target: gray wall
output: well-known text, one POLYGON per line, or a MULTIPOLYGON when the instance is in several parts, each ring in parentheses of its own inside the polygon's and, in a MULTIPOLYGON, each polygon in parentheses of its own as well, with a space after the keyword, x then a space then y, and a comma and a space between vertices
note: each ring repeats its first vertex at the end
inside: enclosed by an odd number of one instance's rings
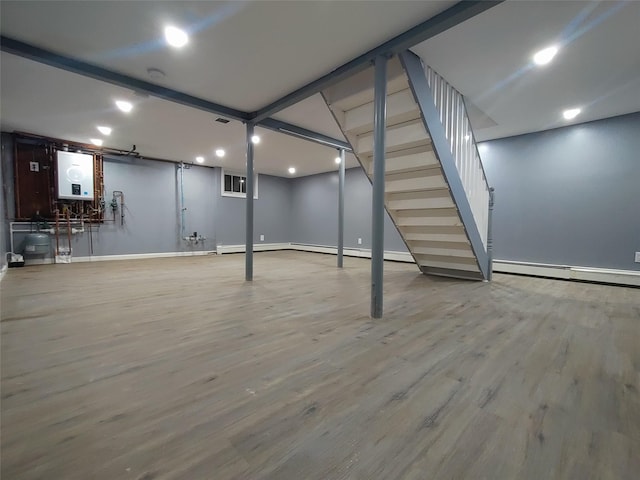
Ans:
MULTIPOLYGON (((116 215, 116 221, 92 226, 93 256, 129 254, 160 253, 197 250, 215 250, 216 244, 245 245, 245 199, 221 197, 220 169, 192 165, 184 170, 185 212, 185 235, 195 232, 207 238, 205 242, 194 245, 180 239, 180 206, 179 171, 174 163, 123 157, 105 157, 104 164, 105 192, 107 204, 106 220, 114 219, 108 206, 114 190, 124 191, 125 200, 125 225, 120 224, 119 211, 116 215)), ((264 243, 289 242, 290 230, 291 185, 289 179, 259 175, 259 197, 255 202, 255 242, 260 243, 260 233, 265 236, 264 243)), ((11 135, 2 134, 3 191, 7 194, 0 199, 0 214, 8 219, 1 222, 0 245, 3 256, 9 245, 8 222, 13 216, 14 195, 13 190, 13 144, 11 135)), ((78 257, 91 255, 89 232, 72 236, 73 255, 78 257)), ((15 249, 19 251, 25 235, 15 234, 15 249)), ((67 245, 65 236, 60 246, 67 245)))
POLYGON ((640 249, 640 113, 623 116, 549 131, 486 142, 481 145, 480 152, 490 184, 496 188, 496 204, 494 218, 495 259, 633 270, 640 270, 640 264, 634 262, 634 252, 640 249))
MULTIPOLYGON (((258 178, 258 198, 254 200, 254 243, 289 243, 291 234, 291 184, 290 179, 260 174, 258 178), (260 234, 264 235, 264 242, 260 241, 260 234)), ((218 202, 215 211, 215 221, 217 236, 217 243, 224 245, 245 245, 245 199, 221 196, 221 186, 220 181, 221 169, 216 168, 216 191, 218 202)))
MULTIPOLYGON (((336 246, 338 233, 338 172, 328 173, 299 178, 292 180, 292 222, 291 241, 297 243, 328 246, 336 246)), ((358 167, 346 171, 345 180, 345 224, 344 241, 345 247, 371 249, 371 216, 372 188, 370 182, 362 169, 358 167), (357 238, 362 238, 362 245, 357 244, 357 238)), ((407 252, 406 247, 388 215, 385 213, 385 251, 407 252)))

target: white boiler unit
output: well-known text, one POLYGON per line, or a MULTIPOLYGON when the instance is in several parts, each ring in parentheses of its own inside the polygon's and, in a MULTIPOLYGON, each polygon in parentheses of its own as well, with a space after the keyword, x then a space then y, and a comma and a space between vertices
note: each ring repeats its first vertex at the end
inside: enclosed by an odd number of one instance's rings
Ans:
POLYGON ((92 155, 62 151, 57 151, 57 178, 58 198, 70 200, 94 200, 94 160, 92 155))

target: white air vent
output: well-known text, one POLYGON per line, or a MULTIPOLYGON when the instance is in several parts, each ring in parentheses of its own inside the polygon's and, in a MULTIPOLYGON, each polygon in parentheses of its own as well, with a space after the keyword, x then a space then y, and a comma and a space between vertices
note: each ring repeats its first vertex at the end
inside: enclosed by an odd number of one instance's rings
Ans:
POLYGON ((57 176, 58 198, 72 200, 94 200, 94 160, 92 155, 61 151, 57 151, 57 176))

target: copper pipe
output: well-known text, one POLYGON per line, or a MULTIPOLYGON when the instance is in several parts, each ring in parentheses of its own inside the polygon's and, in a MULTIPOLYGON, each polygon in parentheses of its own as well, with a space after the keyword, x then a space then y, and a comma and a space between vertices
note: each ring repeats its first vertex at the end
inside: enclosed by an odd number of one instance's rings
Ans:
POLYGON ((67 231, 68 240, 69 254, 71 257, 71 237, 72 233, 71 226, 71 221, 70 212, 67 208, 67 224, 68 232, 67 231))
POLYGON ((59 256, 59 211, 57 208, 55 212, 56 213, 55 226, 56 250, 56 256, 59 256))

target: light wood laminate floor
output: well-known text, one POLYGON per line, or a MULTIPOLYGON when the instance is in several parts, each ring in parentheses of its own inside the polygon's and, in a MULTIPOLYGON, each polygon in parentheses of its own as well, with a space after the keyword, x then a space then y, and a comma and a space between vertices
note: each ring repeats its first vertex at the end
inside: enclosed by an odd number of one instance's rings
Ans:
POLYGON ((336 479, 637 479, 640 472, 640 289, 500 275, 490 284, 425 277, 411 264, 385 263, 385 319, 369 319, 369 261, 346 257, 344 270, 336 270, 334 256, 293 252, 256 253, 254 284, 244 284, 244 256, 236 255, 44 266, 11 270, 2 282, 2 393, 1 417, 2 479, 92 480, 213 479, 331 480, 336 479))

